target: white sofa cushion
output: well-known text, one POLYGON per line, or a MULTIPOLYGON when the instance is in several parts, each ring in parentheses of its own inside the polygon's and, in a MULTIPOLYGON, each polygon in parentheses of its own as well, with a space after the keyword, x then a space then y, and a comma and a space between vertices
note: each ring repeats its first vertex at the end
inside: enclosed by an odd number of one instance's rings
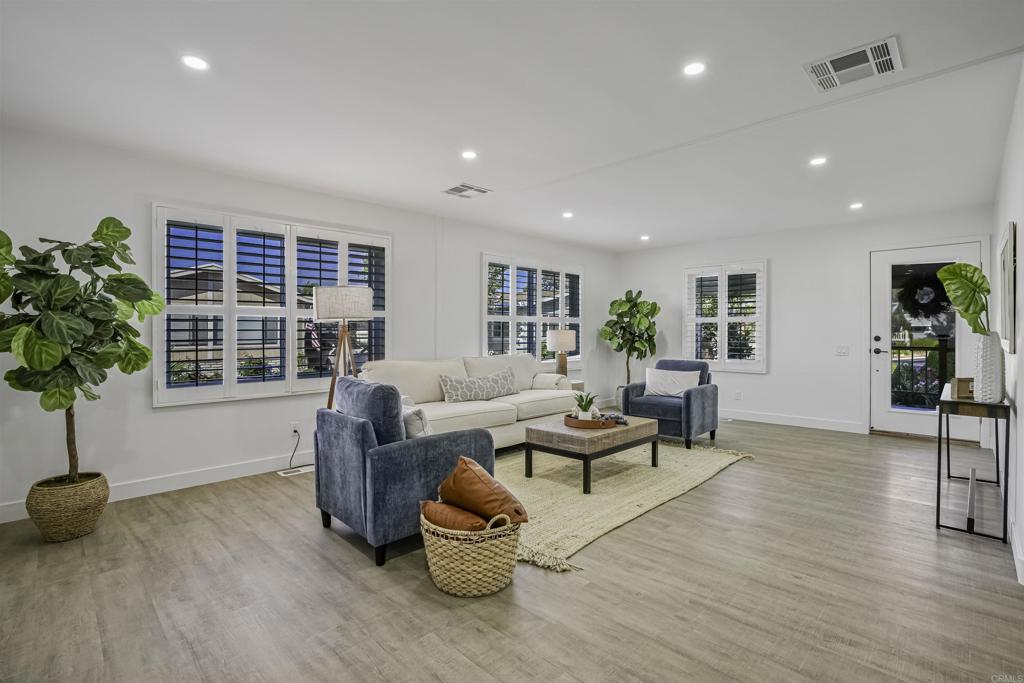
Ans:
POLYGON ((539 373, 534 378, 532 386, 529 388, 536 389, 572 389, 572 382, 564 375, 553 373, 539 373))
POLYGON ((515 376, 517 390, 521 391, 532 387, 534 376, 541 371, 541 367, 533 355, 523 353, 478 357, 463 357, 466 372, 469 377, 476 377, 492 374, 510 366, 515 376))
POLYGON ((409 361, 391 360, 371 361, 364 364, 360 378, 375 382, 397 386, 401 394, 408 396, 417 404, 441 401, 445 399, 440 382, 440 374, 466 378, 465 365, 461 359, 440 361, 409 361))
POLYGON ((515 407, 518 421, 544 416, 566 413, 570 412, 575 404, 574 391, 567 390, 528 389, 515 394, 492 399, 489 403, 503 403, 515 407))
POLYGON ((494 427, 514 423, 517 418, 516 406, 489 401, 471 401, 456 403, 448 403, 440 401, 417 405, 423 411, 429 421, 431 430, 435 433, 448 432, 461 429, 494 427))

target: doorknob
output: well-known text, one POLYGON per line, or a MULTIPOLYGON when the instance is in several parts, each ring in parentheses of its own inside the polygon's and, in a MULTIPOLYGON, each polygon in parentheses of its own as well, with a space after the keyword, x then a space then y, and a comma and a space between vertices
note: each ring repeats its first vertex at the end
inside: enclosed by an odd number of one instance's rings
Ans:
POLYGON ((885 351, 877 347, 873 348, 873 353, 877 355, 878 354, 886 353, 887 354, 890 352, 886 351, 885 351))
POLYGON ((873 338, 873 339, 875 342, 879 342, 881 341, 881 337, 877 335, 876 334, 873 338))

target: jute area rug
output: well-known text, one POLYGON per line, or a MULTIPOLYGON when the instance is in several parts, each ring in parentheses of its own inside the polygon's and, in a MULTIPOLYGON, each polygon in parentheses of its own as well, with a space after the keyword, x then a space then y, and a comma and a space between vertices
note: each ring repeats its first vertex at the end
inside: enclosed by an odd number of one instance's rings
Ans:
POLYGON ((567 571, 581 569, 567 561, 572 555, 601 536, 654 508, 687 492, 711 478, 728 466, 752 455, 735 451, 696 446, 690 450, 662 440, 659 445, 659 467, 651 468, 649 444, 593 461, 592 494, 582 494, 583 463, 579 461, 538 451, 533 454, 533 478, 524 477, 524 451, 499 455, 496 461, 495 477, 514 493, 525 506, 530 520, 521 527, 518 560, 556 571, 567 571))

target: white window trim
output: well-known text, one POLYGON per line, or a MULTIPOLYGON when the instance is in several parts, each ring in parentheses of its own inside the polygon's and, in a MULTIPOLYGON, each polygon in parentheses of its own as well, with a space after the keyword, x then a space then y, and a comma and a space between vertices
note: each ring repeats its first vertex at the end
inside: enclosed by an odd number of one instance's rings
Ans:
POLYGON ((693 267, 685 270, 683 287, 684 315, 682 348, 684 357, 690 360, 696 359, 695 336, 695 326, 698 321, 715 322, 718 326, 719 359, 714 361, 708 361, 710 371, 767 374, 768 340, 768 281, 767 260, 751 260, 693 267), (727 303, 728 291, 728 275, 739 273, 756 273, 758 277, 758 293, 759 314, 755 316, 729 316, 727 303), (758 358, 752 361, 727 358, 728 322, 757 322, 757 340, 758 358), (718 277, 718 315, 714 318, 700 318, 692 309, 690 283, 695 277, 714 275, 718 277))
POLYGON ((582 367, 584 356, 584 313, 586 276, 582 268, 555 265, 528 258, 519 258, 493 253, 481 252, 481 279, 480 294, 481 325, 480 352, 483 357, 488 353, 487 323, 492 321, 509 322, 510 346, 510 353, 520 353, 513 348, 516 324, 520 322, 535 322, 537 338, 535 358, 544 365, 554 367, 557 359, 541 360, 541 337, 543 324, 557 324, 560 329, 565 329, 565 325, 572 323, 579 325, 578 342, 581 355, 568 357, 568 366, 573 369, 582 367), (564 297, 566 274, 578 275, 580 279, 580 317, 568 317, 565 313, 564 298, 559 308, 559 317, 541 316, 541 274, 543 270, 559 272, 559 296, 564 297), (491 261, 510 265, 510 312, 509 316, 489 315, 487 308, 487 291, 488 265, 491 261), (516 316, 515 311, 515 270, 520 267, 537 270, 537 316, 516 316))
POLYGON ((385 310, 374 315, 385 320, 385 358, 391 355, 392 328, 389 311, 392 307, 392 242, 389 236, 362 232, 348 227, 319 225, 243 214, 224 210, 214 210, 153 202, 152 258, 154 289, 166 297, 165 254, 167 220, 222 226, 224 238, 224 303, 215 305, 169 304, 162 314, 151 319, 153 359, 152 364, 153 408, 309 394, 327 393, 330 383, 330 377, 299 379, 297 375, 296 340, 297 320, 312 316, 312 310, 297 308, 296 237, 312 237, 339 242, 339 283, 347 282, 347 255, 349 243, 383 247, 385 251, 385 310), (223 381, 219 386, 167 388, 165 363, 166 339, 166 318, 168 314, 222 316, 224 332, 223 359, 223 381), (285 235, 286 306, 279 307, 238 306, 235 278, 236 232, 241 226, 285 235), (287 375, 283 381, 237 383, 236 348, 238 316, 257 316, 284 317, 286 321, 285 349, 287 375))

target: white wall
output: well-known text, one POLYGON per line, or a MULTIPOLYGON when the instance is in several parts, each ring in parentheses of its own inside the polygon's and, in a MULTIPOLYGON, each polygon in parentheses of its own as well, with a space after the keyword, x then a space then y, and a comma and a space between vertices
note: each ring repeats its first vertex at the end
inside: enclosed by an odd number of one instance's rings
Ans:
MULTIPOLYGON (((619 258, 620 279, 660 303, 664 311, 659 320, 658 356, 641 364, 650 366, 659 358, 682 358, 682 329, 685 289, 684 270, 689 267, 733 261, 768 260, 768 374, 717 372, 721 416, 864 433, 869 427, 869 253, 873 250, 943 242, 962 237, 988 235, 991 231, 991 207, 975 208, 847 226, 796 230, 632 253, 619 258), (850 356, 834 355, 838 345, 850 346, 850 356)), ((983 243, 983 260, 988 247, 983 243)))
MULTIPOLYGON (((32 244, 39 235, 76 241, 86 238, 100 217, 114 214, 135 230, 130 243, 139 263, 137 271, 151 283, 151 205, 154 200, 200 205, 316 223, 344 225, 393 236, 392 295, 389 305, 393 358, 430 358, 480 354, 481 252, 494 252, 583 268, 585 325, 583 337, 587 388, 609 396, 614 385, 605 369, 613 359, 611 351, 595 337, 613 292, 605 276, 610 270, 613 256, 597 250, 443 220, 432 216, 269 184, 84 142, 6 127, 0 131, 3 153, 0 163, 0 223, 17 244, 32 244)), ((111 482, 114 499, 281 468, 291 450, 290 423, 297 420, 304 428, 298 463, 309 462, 315 409, 325 401, 324 395, 288 397, 158 409, 152 409, 151 370, 131 376, 116 373, 101 387, 102 401, 78 404, 78 439, 83 469, 103 471, 111 482)), ((0 388, 0 522, 24 516, 23 499, 32 481, 64 471, 63 416, 40 411, 36 395, 12 391, 5 383, 0 388)), ((0 368, 5 372, 14 362, 5 353, 0 368)), ((143 339, 151 338, 148 324, 143 339)))
MULTIPOLYGON (((1024 386, 1024 362, 1020 362, 1020 354, 1024 352, 1024 336, 1019 331, 1023 325, 1021 303, 1024 299, 1024 275, 1020 269, 1024 261, 1021 241, 1024 237, 1024 69, 1021 78, 1015 101, 1014 111, 1006 143, 1003 164, 995 207, 993 251, 998 256, 1006 239, 1009 221, 1017 222, 1017 254, 1018 269, 1016 299, 1017 323, 1016 354, 1007 356, 1007 392, 1016 407, 1019 387, 1024 386)), ((1009 494, 1011 535, 1018 576, 1024 584, 1024 496, 1019 492, 1024 491, 1024 470, 1021 466, 1023 454, 1019 436, 1024 428, 1024 413, 1015 407, 1015 418, 1011 434, 1010 490, 1009 494)), ((1005 338, 1007 331, 1001 330, 1005 338)))

